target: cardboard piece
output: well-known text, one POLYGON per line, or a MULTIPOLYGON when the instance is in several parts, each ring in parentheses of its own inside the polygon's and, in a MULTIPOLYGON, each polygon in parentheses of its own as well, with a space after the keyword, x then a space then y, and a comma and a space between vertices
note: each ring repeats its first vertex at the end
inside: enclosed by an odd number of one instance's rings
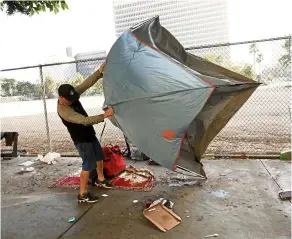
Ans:
POLYGON ((182 219, 171 210, 167 208, 161 204, 151 206, 143 211, 143 215, 157 227, 162 231, 165 232, 173 228, 179 224, 181 223, 182 219))

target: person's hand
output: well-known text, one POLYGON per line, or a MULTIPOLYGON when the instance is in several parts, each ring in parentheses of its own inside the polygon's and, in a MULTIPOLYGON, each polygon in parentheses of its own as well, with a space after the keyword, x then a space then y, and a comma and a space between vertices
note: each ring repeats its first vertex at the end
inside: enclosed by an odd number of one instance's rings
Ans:
POLYGON ((105 62, 100 66, 101 67, 97 70, 101 73, 103 73, 104 72, 105 62))
POLYGON ((107 108, 109 109, 105 110, 104 114, 104 118, 106 118, 110 117, 114 115, 114 112, 112 108, 107 108))

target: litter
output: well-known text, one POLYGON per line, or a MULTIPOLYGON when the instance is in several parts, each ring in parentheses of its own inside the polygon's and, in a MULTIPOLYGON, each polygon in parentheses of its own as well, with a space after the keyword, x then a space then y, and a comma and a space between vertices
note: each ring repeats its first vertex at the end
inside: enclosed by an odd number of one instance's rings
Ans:
POLYGON ((29 172, 34 171, 35 168, 33 167, 28 167, 28 169, 27 167, 25 171, 29 172))
POLYGON ((218 235, 220 234, 211 234, 213 235, 209 235, 205 236, 205 238, 216 237, 220 236, 218 235))
POLYGON ((27 167, 35 163, 31 161, 26 161, 26 162, 18 164, 19 166, 23 166, 27 167))
POLYGON ((20 169, 20 173, 29 172, 31 172, 35 170, 35 168, 34 167, 30 167, 26 168, 23 167, 20 169))
POLYGON ((174 203, 173 202, 168 200, 164 200, 162 204, 166 207, 170 209, 172 209, 174 205, 174 203))
POLYGON ((42 155, 38 155, 37 159, 50 165, 52 164, 56 164, 55 158, 56 159, 61 157, 62 156, 58 153, 52 152, 47 153, 44 157, 42 155))
POLYGON ((75 217, 71 217, 68 219, 68 223, 69 221, 71 223, 76 221, 75 217))
POLYGON ((278 194, 281 200, 290 200, 291 198, 291 194, 292 194, 290 190, 286 190, 288 191, 280 191, 278 194))
POLYGON ((138 200, 133 200, 133 202, 134 204, 138 203, 138 200))
POLYGON ((108 197, 108 195, 106 194, 102 194, 102 197, 108 197))
POLYGON ((182 222, 181 218, 172 211, 160 203, 148 208, 143 211, 143 215, 157 227, 162 231, 165 232, 173 228, 182 222))
POLYGON ((227 196, 228 192, 223 190, 219 190, 215 191, 212 191, 211 194, 218 198, 225 198, 227 196))
POLYGON ((149 208, 152 204, 154 202, 150 200, 148 201, 144 204, 145 209, 149 208))

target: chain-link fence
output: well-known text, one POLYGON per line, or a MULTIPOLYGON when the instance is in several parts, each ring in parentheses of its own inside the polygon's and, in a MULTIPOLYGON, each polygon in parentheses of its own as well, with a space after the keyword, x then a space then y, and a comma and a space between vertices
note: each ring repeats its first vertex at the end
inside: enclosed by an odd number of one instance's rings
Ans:
MULTIPOLYGON (((279 152, 290 145, 291 133, 291 46, 291 36, 254 41, 193 47, 188 48, 187 51, 252 78, 263 83, 246 103, 212 142, 206 153, 225 154, 271 154, 279 152)), ((57 114, 57 89, 60 84, 67 82, 73 85, 77 85, 98 68, 105 59, 99 58, 79 61, 74 61, 3 70, 1 79, 2 91, 1 115, 2 131, 17 131, 19 135, 19 147, 31 154, 44 153, 50 150, 67 155, 73 155, 77 153, 66 129, 57 114)), ((89 115, 100 114, 104 98, 102 92, 102 79, 96 85, 86 92, 81 101, 89 115)), ((102 144, 118 144, 124 147, 124 140, 122 132, 107 121, 102 140, 102 144)), ((102 123, 95 126, 98 137, 101 133, 104 124, 102 123)))

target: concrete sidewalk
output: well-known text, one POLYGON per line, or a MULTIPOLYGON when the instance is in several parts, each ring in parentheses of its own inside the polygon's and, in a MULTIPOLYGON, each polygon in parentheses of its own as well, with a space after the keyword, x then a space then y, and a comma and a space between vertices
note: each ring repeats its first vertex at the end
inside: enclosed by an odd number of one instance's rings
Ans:
MULTIPOLYGON (((158 182, 156 187, 150 192, 139 192, 116 190, 107 191, 99 189, 94 190, 96 194, 100 195, 105 192, 110 196, 93 205, 78 205, 76 201, 78 190, 71 189, 63 190, 50 190, 37 184, 37 188, 23 193, 2 193, 2 229, 1 234, 3 239, 50 238, 80 238, 84 239, 95 238, 146 238, 187 238, 198 239, 210 234, 219 233, 219 238, 230 239, 265 239, 291 239, 291 202, 281 202, 278 197, 278 190, 291 188, 291 162, 260 160, 204 160, 208 181, 201 186, 193 186, 171 187, 163 182, 168 182, 172 180, 164 168, 157 166, 151 166, 158 182), (182 223, 167 233, 161 232, 142 215, 143 202, 149 199, 156 199, 161 197, 169 199, 175 203, 174 210, 182 219, 182 223), (68 223, 68 218, 74 216, 78 220, 73 224, 68 223), (135 199, 140 201, 137 205, 131 202, 135 199)), ((13 161, 8 164, 2 164, 2 187, 8 190, 10 182, 15 189, 20 186, 14 182, 13 175, 7 167, 12 167, 13 161)), ((59 167, 66 166, 67 158, 52 167, 59 167)), ((46 165, 44 169, 39 170, 49 171, 54 168, 46 165)), ((24 184, 30 177, 21 175, 24 184)), ((136 167, 144 163, 136 162, 136 167)))

